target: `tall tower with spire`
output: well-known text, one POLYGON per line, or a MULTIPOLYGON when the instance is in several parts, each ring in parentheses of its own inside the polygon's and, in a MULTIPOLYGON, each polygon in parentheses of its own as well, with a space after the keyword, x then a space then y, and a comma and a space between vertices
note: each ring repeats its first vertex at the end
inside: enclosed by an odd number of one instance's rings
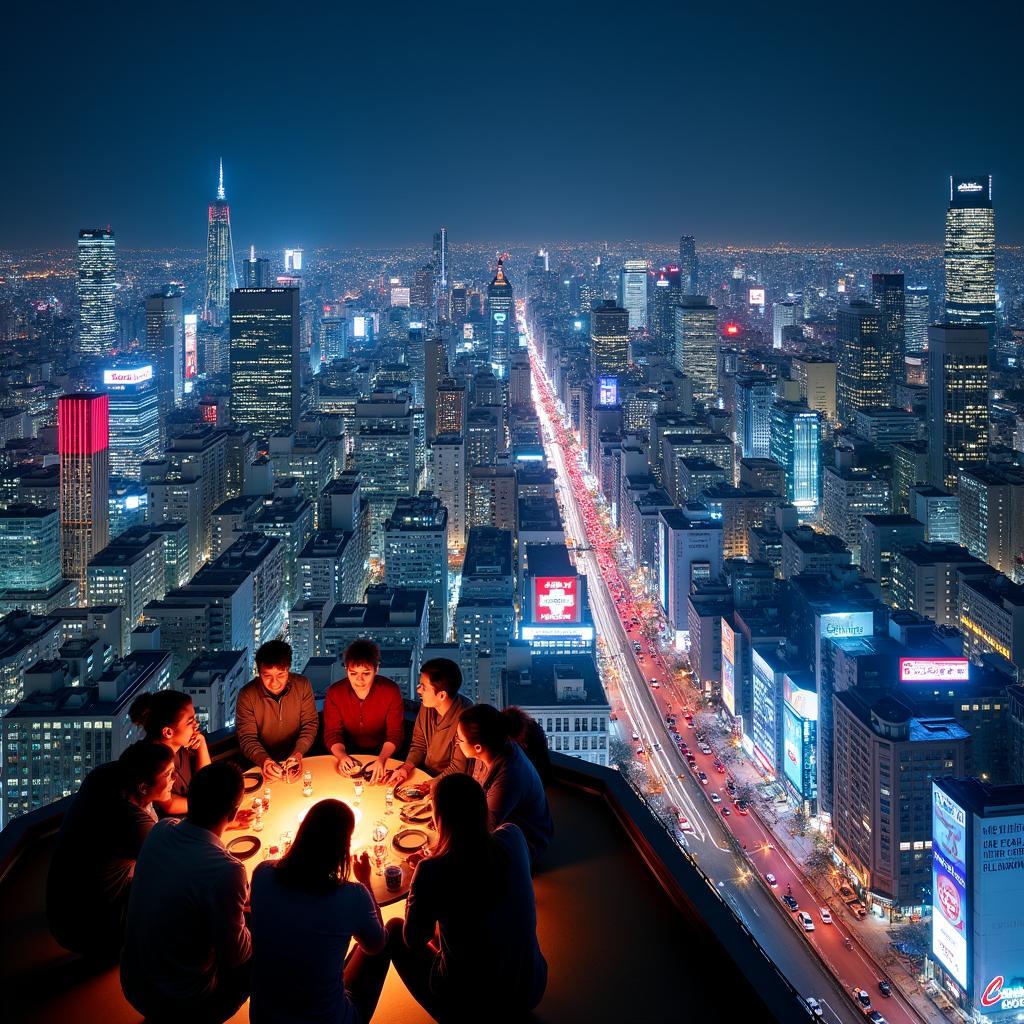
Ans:
POLYGON ((225 197, 223 177, 223 160, 219 165, 219 175, 216 199, 210 202, 208 209, 208 234, 206 292, 203 319, 217 326, 225 323, 229 315, 229 293, 238 286, 231 232, 230 209, 225 197))
POLYGON ((512 332, 516 329, 514 304, 512 286, 504 272, 503 259, 499 258, 496 273, 487 289, 487 306, 490 358, 494 373, 499 377, 508 377, 510 350, 512 332))

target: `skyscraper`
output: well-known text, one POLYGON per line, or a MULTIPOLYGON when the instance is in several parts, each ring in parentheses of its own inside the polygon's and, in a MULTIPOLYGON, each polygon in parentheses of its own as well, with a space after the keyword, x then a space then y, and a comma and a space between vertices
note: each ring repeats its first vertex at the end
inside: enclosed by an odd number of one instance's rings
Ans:
POLYGON ((448 309, 449 271, 447 229, 443 225, 433 236, 432 268, 433 274, 434 304, 439 319, 447 319, 448 309))
POLYGON ((271 288, 235 289, 230 295, 230 345, 231 419, 238 426, 250 429, 257 434, 270 434, 278 430, 293 430, 298 422, 300 413, 299 295, 299 288, 271 288))
POLYGON ((680 289, 682 295, 695 295, 697 290, 697 276, 698 268, 694 236, 682 236, 680 239, 679 254, 680 289))
POLYGON ((626 372, 628 361, 629 331, 629 312, 611 300, 605 300, 601 305, 594 308, 591 313, 591 361, 592 375, 595 380, 603 376, 619 377, 626 372))
POLYGON ((904 275, 900 273, 874 273, 872 277, 872 303, 880 314, 883 341, 888 350, 892 368, 890 388, 894 389, 897 382, 905 382, 905 288, 904 275))
POLYGON ((842 425, 852 425, 855 410, 869 406, 889 406, 892 402, 892 353, 887 344, 882 327, 882 316, 872 304, 862 300, 853 300, 850 304, 839 309, 837 319, 837 336, 839 353, 837 372, 837 416, 842 425))
POLYGON ((718 389, 717 371, 718 345, 717 307, 710 304, 706 296, 683 295, 675 314, 675 363, 678 369, 691 379, 693 398, 709 405, 717 405, 718 389))
POLYGON ((159 459, 162 452, 160 395, 152 364, 128 365, 120 363, 103 371, 103 383, 109 398, 109 467, 113 475, 139 480, 142 461, 159 459))
POLYGON ((496 273, 487 290, 487 306, 489 358, 497 376, 506 376, 512 337, 516 330, 512 286, 504 274, 503 261, 499 258, 496 273))
POLYGON ((181 405, 184 391, 184 331, 183 300, 181 294, 171 286, 146 298, 146 345, 156 369, 156 384, 160 394, 160 410, 161 428, 165 441, 167 418, 172 409, 181 405))
POLYGON ((203 319, 216 325, 224 323, 229 313, 229 293, 238 286, 231 232, 230 207, 226 200, 223 182, 223 162, 220 161, 219 179, 216 199, 210 202, 208 209, 208 233, 206 291, 203 319))
POLYGON ((950 196, 945 225, 945 305, 947 322, 985 327, 991 333, 995 323, 995 239, 991 176, 962 177, 950 176, 950 196))
POLYGON ((60 458, 60 498, 62 570, 64 576, 78 582, 80 595, 86 593, 86 570, 90 559, 109 543, 109 400, 107 394, 77 393, 61 396, 58 401, 58 447, 60 458))
POLYGON ((980 324, 974 326, 945 324, 930 327, 928 353, 929 420, 928 425, 929 483, 951 490, 956 490, 960 467, 984 464, 988 456, 989 399, 988 362, 990 335, 987 327, 980 324))
POLYGON ((795 302, 773 303, 772 313, 773 348, 778 349, 782 347, 784 327, 797 324, 798 308, 795 302))
POLYGON ((786 480, 786 497, 795 506, 802 517, 810 517, 816 514, 820 503, 821 477, 820 412, 809 409, 804 403, 778 402, 772 408, 770 430, 770 457, 784 468, 786 480))
POLYGON ((116 339, 116 321, 114 305, 116 255, 114 233, 108 228, 80 229, 78 240, 78 293, 80 309, 79 350, 83 355, 105 355, 112 349, 116 339))
POLYGON ((769 458, 770 448, 772 407, 774 403, 776 382, 774 377, 762 372, 737 373, 735 385, 735 407, 736 441, 743 458, 769 458))
POLYGON ((244 288, 256 288, 271 287, 272 281, 269 260, 256 257, 254 246, 250 246, 249 258, 243 262, 244 278, 244 288))
POLYGON ((629 313, 629 329, 647 329, 647 300, 648 266, 646 259, 626 260, 619 274, 619 305, 629 313))
POLYGON ((930 293, 926 286, 908 286, 905 290, 905 354, 919 354, 927 351, 927 333, 930 320, 930 293))

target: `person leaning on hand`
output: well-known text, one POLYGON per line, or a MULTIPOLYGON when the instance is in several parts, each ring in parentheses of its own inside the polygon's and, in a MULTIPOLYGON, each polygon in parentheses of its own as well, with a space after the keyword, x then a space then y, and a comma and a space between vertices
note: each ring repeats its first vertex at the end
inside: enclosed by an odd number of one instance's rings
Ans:
POLYGON ((256 676, 239 691, 236 709, 236 730, 241 754, 262 770, 265 780, 283 779, 285 772, 283 765, 289 759, 301 766, 302 758, 310 749, 317 735, 318 717, 312 686, 306 677, 291 671, 292 649, 285 641, 275 640, 262 645, 256 653, 256 676))
POLYGON ((368 640, 356 640, 345 650, 346 677, 329 686, 324 701, 324 742, 336 760, 339 772, 346 774, 357 765, 351 755, 357 753, 375 755, 370 783, 378 783, 384 778, 387 762, 403 740, 404 707, 400 688, 394 681, 377 674, 380 662, 380 651, 376 644, 368 640))

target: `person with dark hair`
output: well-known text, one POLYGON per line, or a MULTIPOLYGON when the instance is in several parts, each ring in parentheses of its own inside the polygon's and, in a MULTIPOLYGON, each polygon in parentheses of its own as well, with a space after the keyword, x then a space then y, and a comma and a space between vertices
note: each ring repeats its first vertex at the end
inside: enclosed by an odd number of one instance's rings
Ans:
POLYGON ((139 851, 157 819, 152 802, 169 799, 174 770, 170 748, 142 740, 128 747, 117 761, 98 766, 89 773, 65 814, 47 875, 46 910, 50 932, 64 948, 104 962, 115 960, 120 951, 132 880, 139 851))
POLYGON ((433 855, 417 864, 407 901, 405 919, 388 922, 388 950, 399 976, 422 1007, 436 1019, 451 1022, 486 1020, 490 1022, 521 1021, 541 1000, 547 984, 547 967, 536 936, 536 906, 527 844, 519 827, 508 822, 491 831, 486 798, 479 784, 469 776, 456 774, 439 779, 433 791, 434 815, 440 838, 433 855))
POLYGON ((517 706, 507 706, 503 713, 509 724, 510 738, 520 746, 537 771, 545 786, 551 779, 551 762, 546 734, 536 719, 517 706))
POLYGON ((302 759, 314 743, 318 729, 318 717, 312 685, 305 676, 291 671, 292 647, 282 640, 273 640, 262 645, 255 654, 256 676, 239 691, 236 707, 236 730, 239 748, 243 756, 259 767, 267 781, 285 777, 284 763, 292 764, 295 774, 301 772, 302 759))
POLYGON ((186 819, 164 819, 153 828, 140 853, 131 892, 120 973, 125 998, 149 1021, 223 1022, 233 1015, 248 996, 251 938, 244 914, 249 888, 244 865, 225 850, 221 836, 236 813, 244 793, 240 769, 227 761, 200 768, 191 782, 186 819))
POLYGON ((352 753, 375 754, 370 783, 380 782, 385 774, 387 761, 403 741, 404 707, 401 690, 393 680, 379 675, 380 653, 378 646, 370 640, 358 640, 350 644, 344 655, 347 676, 328 687, 324 704, 324 743, 336 759, 338 771, 345 775, 356 767, 352 753))
POLYGON ((187 809, 187 796, 193 775, 211 762, 206 740, 200 729, 191 696, 173 689, 140 694, 133 702, 129 710, 131 721, 143 730, 145 740, 163 744, 171 750, 174 762, 174 775, 170 800, 155 801, 162 814, 182 815, 187 809))
POLYGON ((458 725, 458 738, 463 755, 476 761, 474 776, 481 785, 485 794, 492 829, 508 821, 520 827, 529 847, 531 859, 534 863, 547 847, 553 835, 553 823, 545 791, 537 771, 520 746, 511 738, 519 722, 517 714, 501 711, 488 704, 477 704, 463 712, 458 725))
POLYGON ((256 868, 252 881, 253 987, 249 1014, 253 1024, 368 1024, 377 1005, 388 969, 388 959, 379 956, 386 940, 381 914, 370 888, 371 865, 366 851, 353 861, 350 849, 355 820, 352 810, 340 800, 323 799, 312 806, 299 828, 293 845, 279 862, 267 861, 256 868), (345 958, 352 937, 358 945, 346 969, 345 958))

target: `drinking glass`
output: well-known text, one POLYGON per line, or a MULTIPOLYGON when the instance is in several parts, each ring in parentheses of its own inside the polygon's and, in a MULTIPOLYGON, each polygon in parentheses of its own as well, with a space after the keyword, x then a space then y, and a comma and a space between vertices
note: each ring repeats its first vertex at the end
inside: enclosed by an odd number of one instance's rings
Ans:
POLYGON ((271 788, 268 784, 263 790, 262 799, 264 812, 269 812, 271 800, 271 788))
POLYGON ((354 793, 355 803, 358 807, 363 793, 363 779, 360 777, 355 780, 354 787, 354 793))
POLYGON ((394 798, 394 786, 388 785, 385 790, 385 796, 386 814, 393 814, 394 798))
POLYGON ((252 826, 254 832, 262 831, 263 827, 263 800, 259 797, 255 797, 252 802, 251 808, 253 812, 252 826))
POLYGON ((311 770, 306 769, 303 773, 302 779, 303 787, 303 796, 310 797, 313 793, 313 776, 311 770))

